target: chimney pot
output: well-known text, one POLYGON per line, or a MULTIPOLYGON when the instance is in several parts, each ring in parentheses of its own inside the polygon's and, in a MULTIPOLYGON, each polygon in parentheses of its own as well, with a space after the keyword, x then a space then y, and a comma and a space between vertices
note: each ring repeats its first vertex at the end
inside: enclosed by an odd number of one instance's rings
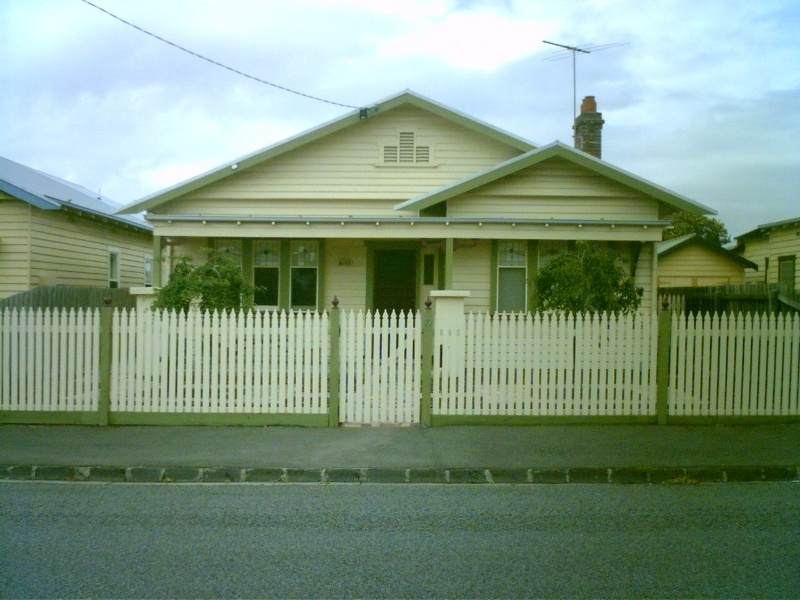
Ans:
POLYGON ((583 100, 581 105, 580 112, 583 113, 597 112, 597 104, 594 96, 586 96, 583 100))

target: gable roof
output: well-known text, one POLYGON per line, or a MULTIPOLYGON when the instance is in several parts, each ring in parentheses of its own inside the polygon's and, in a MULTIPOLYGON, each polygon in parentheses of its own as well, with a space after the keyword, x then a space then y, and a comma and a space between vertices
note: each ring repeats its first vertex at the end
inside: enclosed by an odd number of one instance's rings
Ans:
POLYGON ((136 217, 126 216, 119 216, 115 214, 116 207, 113 202, 78 185, 15 162, 0 156, 0 190, 41 210, 76 210, 98 216, 111 221, 149 231, 153 227, 136 217))
POLYGON ((688 247, 692 245, 698 245, 718 254, 723 257, 744 267, 758 270, 758 266, 754 263, 720 246, 714 244, 695 234, 689 234, 682 236, 662 241, 657 244, 657 257, 663 258, 682 248, 688 247))
POLYGON ((209 171, 143 198, 127 205, 118 210, 118 214, 128 214, 152 209, 177 197, 220 180, 234 172, 238 172, 282 155, 288 152, 304 146, 344 129, 355 126, 377 114, 405 105, 415 106, 482 135, 515 148, 521 152, 526 152, 536 147, 532 142, 420 95, 409 89, 379 101, 370 107, 351 111, 342 116, 305 131, 297 135, 224 164, 209 171))
POLYGON ((759 225, 754 229, 744 233, 736 237, 737 243, 737 247, 741 244, 741 240, 757 235, 762 235, 768 233, 770 230, 785 227, 800 226, 800 216, 797 217, 770 223, 759 225))
POLYGON ((678 194, 614 166, 593 156, 557 141, 550 144, 534 149, 460 180, 396 205, 394 210, 420 210, 488 184, 554 157, 560 157, 574 164, 655 198, 679 210, 697 214, 717 214, 715 210, 678 194))

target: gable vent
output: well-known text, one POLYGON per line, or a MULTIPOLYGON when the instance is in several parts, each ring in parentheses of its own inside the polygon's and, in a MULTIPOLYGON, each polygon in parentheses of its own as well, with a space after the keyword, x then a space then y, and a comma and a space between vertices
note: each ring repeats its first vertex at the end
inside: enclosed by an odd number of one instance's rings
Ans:
POLYGON ((409 163, 414 162, 414 133, 410 132, 401 132, 399 135, 399 162, 404 163, 409 163))
POLYGON ((415 132, 400 132, 398 138, 398 145, 387 145, 383 146, 383 163, 400 163, 405 164, 426 163, 430 163, 430 146, 419 146, 415 144, 415 132))

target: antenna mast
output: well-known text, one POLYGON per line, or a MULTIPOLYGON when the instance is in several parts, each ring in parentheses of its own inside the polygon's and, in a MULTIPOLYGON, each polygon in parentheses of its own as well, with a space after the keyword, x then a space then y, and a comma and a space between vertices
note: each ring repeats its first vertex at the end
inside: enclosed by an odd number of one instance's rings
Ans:
POLYGON ((576 77, 576 56, 578 52, 588 54, 598 51, 626 45, 629 43, 627 42, 607 44, 598 46, 591 44, 585 45, 582 47, 566 45, 545 40, 542 42, 565 50, 557 51, 550 57, 546 60, 558 60, 571 54, 572 58, 573 82, 573 119, 577 117, 576 77))

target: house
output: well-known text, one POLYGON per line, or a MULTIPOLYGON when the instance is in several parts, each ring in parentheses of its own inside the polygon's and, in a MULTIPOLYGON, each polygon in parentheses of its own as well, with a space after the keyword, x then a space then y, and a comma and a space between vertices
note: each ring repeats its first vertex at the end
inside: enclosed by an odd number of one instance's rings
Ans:
POLYGON ((206 248, 223 249, 237 258, 247 278, 256 286, 255 304, 266 309, 326 309, 335 295, 344 309, 420 309, 433 289, 468 290, 467 311, 516 311, 536 308, 536 294, 531 277, 557 252, 579 239, 611 247, 628 259, 631 276, 645 290, 642 309, 654 309, 657 290, 656 246, 675 211, 715 215, 713 210, 599 159, 602 119, 593 97, 586 97, 574 125, 579 150, 558 142, 540 146, 407 90, 224 165, 123 207, 120 214, 145 213, 154 228, 155 282, 165 282, 171 261, 180 254, 202 258, 206 248))
POLYGON ((800 217, 760 225, 754 229, 736 237, 736 245, 734 252, 759 265, 759 273, 748 273, 745 279, 749 283, 781 284, 788 290, 800 290, 800 279, 797 275, 797 265, 800 254, 800 217))
POLYGON ((0 299, 43 285, 68 286, 125 287, 147 285, 151 281, 153 248, 151 225, 136 217, 114 215, 116 208, 109 200, 82 187, 7 159, 0 156, 0 299))
POLYGON ((745 283, 745 269, 758 270, 758 265, 718 245, 714 244, 695 234, 689 234, 660 242, 657 246, 658 266, 658 288, 681 287, 701 287, 745 283))

